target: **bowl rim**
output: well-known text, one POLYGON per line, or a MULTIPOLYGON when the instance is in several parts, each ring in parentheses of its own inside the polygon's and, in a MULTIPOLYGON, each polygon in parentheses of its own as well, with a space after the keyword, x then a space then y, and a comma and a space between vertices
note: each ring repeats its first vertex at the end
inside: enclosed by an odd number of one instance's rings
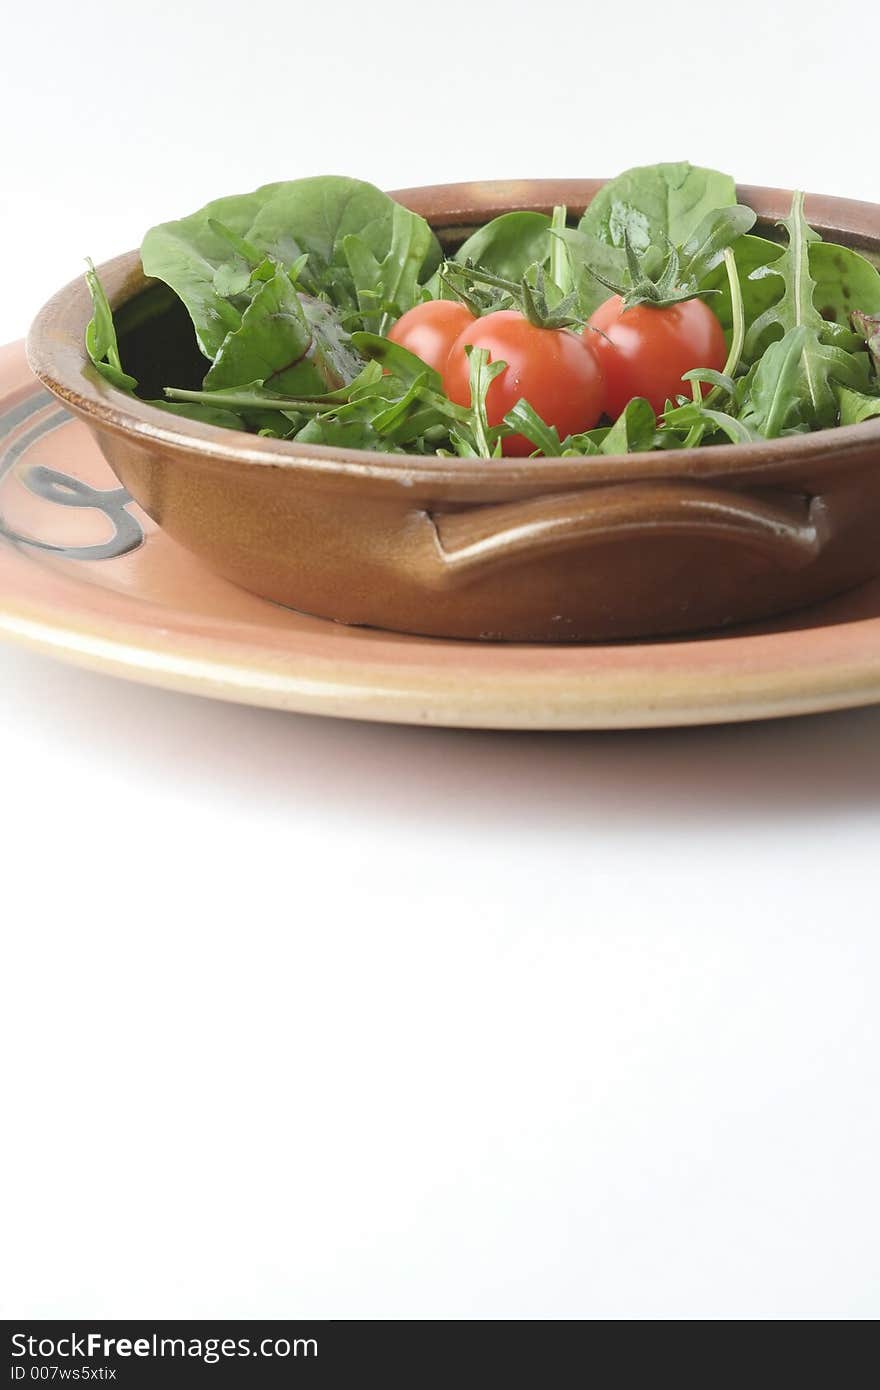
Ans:
MULTIPOLYGON (((310 471, 413 485, 478 488, 489 483, 493 492, 506 487, 578 487, 599 482, 736 477, 772 472, 778 467, 841 461, 880 441, 880 418, 777 439, 689 450, 640 452, 579 458, 471 459, 384 452, 271 439, 171 415, 112 386, 91 364, 84 346, 85 327, 91 315, 91 302, 83 276, 58 290, 37 313, 25 341, 29 366, 44 386, 96 429, 148 441, 228 463, 310 471)), ((437 230, 468 229, 502 212, 523 209, 544 211, 563 201, 575 211, 587 204, 606 179, 527 179, 429 185, 393 191, 390 196, 424 215, 437 230)), ((880 254, 880 205, 826 195, 807 195, 809 221, 840 244, 880 254)), ((131 250, 97 267, 114 309, 151 282, 143 275, 139 250, 131 250)), ((738 197, 758 210, 760 222, 766 225, 786 214, 792 192, 755 185, 737 185, 738 197)))

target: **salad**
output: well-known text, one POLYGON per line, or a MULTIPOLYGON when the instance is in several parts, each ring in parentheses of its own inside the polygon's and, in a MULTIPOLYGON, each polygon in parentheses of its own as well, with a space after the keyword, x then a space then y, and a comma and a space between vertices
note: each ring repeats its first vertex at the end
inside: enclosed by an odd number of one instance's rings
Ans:
POLYGON ((700 447, 780 437, 880 417, 880 270, 853 249, 823 241, 805 219, 803 194, 796 193, 774 240, 755 234, 755 211, 737 202, 733 178, 686 162, 631 169, 604 185, 582 216, 516 210, 497 217, 445 252, 427 222, 368 183, 332 176, 277 183, 211 203, 193 215, 148 230, 141 249, 144 272, 161 285, 143 295, 137 318, 172 324, 154 356, 160 388, 139 385, 128 357, 126 324, 115 319, 92 263, 86 275, 95 308, 85 342, 94 367, 116 387, 170 411, 212 424, 304 443, 447 457, 572 456, 700 447))

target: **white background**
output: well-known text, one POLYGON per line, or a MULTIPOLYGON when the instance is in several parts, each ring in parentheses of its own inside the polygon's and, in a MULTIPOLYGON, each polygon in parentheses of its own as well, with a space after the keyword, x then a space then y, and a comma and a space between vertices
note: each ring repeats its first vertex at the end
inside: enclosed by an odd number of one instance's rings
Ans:
MULTIPOLYGON (((0 652, 4 1112, 0 1313, 10 1316, 294 1316, 564 1318, 875 1318, 880 1312, 878 1057, 880 713, 873 711, 742 728, 632 735, 518 736, 381 728, 226 707, 101 679, 10 649, 0 652)), ((2 50, 2 340, 21 335, 38 304, 91 254, 97 261, 136 244, 147 225, 270 179, 344 171, 390 187, 459 178, 603 174, 664 157, 711 163, 752 181, 878 198, 869 72, 880 24, 868 5, 838 0, 832 14, 791 0, 720 5, 409 4, 67 3, 51 0, 6 14, 2 50)))

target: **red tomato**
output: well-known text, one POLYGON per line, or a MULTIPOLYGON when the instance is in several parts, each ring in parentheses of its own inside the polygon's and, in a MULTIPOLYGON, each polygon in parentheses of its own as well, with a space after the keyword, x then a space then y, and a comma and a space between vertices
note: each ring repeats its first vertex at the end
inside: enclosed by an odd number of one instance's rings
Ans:
POLYGON ((615 420, 634 396, 645 397, 658 415, 663 410, 667 399, 674 399, 677 394, 690 394, 689 385, 681 380, 685 372, 702 367, 721 370, 725 364, 727 353, 724 335, 717 317, 703 301, 694 299, 662 307, 641 304, 622 311, 622 297, 614 295, 602 304, 591 317, 590 326, 601 331, 590 335, 604 374, 606 386, 605 411, 615 420))
POLYGON ((438 372, 442 372, 452 344, 461 332, 474 322, 474 317, 465 305, 456 301, 444 300, 435 300, 418 304, 401 316, 388 333, 388 338, 412 353, 438 372))
MULTIPOLYGON (((566 329, 548 329, 534 326, 517 310, 499 310, 473 321, 457 338, 449 354, 443 377, 444 390, 453 403, 470 405, 468 345, 489 350, 490 360, 506 362, 507 366, 490 385, 486 400, 488 425, 497 426, 519 399, 525 398, 549 426, 555 426, 561 438, 593 428, 602 413, 604 392, 601 371, 593 345, 594 334, 588 340, 566 329)), ((505 455, 525 456, 535 452, 535 445, 520 434, 503 438, 502 448, 505 455)))

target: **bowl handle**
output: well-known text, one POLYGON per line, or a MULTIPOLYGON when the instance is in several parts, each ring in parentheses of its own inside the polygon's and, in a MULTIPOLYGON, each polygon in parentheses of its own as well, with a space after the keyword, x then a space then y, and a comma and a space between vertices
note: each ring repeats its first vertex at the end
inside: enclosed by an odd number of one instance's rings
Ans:
POLYGON ((437 575, 442 583, 466 582, 484 572, 523 560, 527 561, 592 544, 629 539, 683 535, 736 543, 766 554, 782 568, 797 569, 816 559, 828 537, 828 514, 822 499, 787 493, 744 494, 701 485, 640 483, 613 485, 454 512, 429 514, 436 533, 442 563, 437 575))

